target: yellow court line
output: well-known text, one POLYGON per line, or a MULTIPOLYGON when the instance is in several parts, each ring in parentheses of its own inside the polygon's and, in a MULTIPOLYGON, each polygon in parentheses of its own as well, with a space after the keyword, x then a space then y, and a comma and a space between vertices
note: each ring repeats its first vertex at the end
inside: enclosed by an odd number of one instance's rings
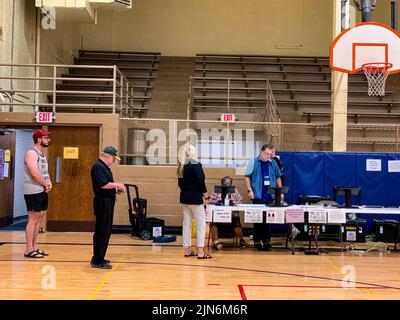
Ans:
POLYGON ((328 259, 329 258, 323 257, 328 264, 329 264, 340 273, 343 273, 341 269, 328 259))
POLYGON ((370 290, 363 288, 361 289, 369 295, 376 300, 380 300, 380 297, 379 297, 371 292, 370 290))
POLYGON ((116 269, 119 265, 125 256, 126 255, 122 255, 118 261, 110 271, 104 278, 100 284, 96 289, 91 296, 88 297, 88 300, 93 300, 104 285, 111 275, 116 269))
MULTIPOLYGON (((343 273, 342 270, 331 261, 328 258, 324 257, 323 257, 328 264, 329 264, 340 273, 344 274, 343 273)), ((358 288, 358 289, 362 289, 362 290, 373 298, 377 300, 381 299, 380 298, 367 289, 363 288, 358 288)), ((356 289, 357 289, 357 287, 355 287, 356 289)))

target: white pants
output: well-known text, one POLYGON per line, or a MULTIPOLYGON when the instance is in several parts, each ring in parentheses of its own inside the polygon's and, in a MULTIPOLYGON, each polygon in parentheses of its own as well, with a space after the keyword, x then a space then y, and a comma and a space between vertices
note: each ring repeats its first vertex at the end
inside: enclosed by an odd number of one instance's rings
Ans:
POLYGON ((183 235, 183 247, 191 247, 191 227, 193 218, 196 222, 197 243, 197 247, 204 247, 205 241, 206 226, 204 205, 189 205, 183 204, 183 227, 182 231, 183 235))

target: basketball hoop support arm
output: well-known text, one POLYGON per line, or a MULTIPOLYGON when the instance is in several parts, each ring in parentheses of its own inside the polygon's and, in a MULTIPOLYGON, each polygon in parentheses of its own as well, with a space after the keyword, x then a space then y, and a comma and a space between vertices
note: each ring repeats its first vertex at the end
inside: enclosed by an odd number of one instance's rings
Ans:
POLYGON ((372 13, 375 9, 376 5, 376 0, 358 0, 353 0, 353 1, 356 6, 358 10, 362 12, 362 22, 370 22, 371 20, 371 11, 372 13), (361 4, 360 5, 360 1, 363 3, 361 4))
POLYGON ((341 31, 345 30, 347 28, 346 23, 346 5, 348 0, 341 0, 341 31))
POLYGON ((397 30, 397 0, 393 1, 391 1, 391 25, 392 29, 397 30))

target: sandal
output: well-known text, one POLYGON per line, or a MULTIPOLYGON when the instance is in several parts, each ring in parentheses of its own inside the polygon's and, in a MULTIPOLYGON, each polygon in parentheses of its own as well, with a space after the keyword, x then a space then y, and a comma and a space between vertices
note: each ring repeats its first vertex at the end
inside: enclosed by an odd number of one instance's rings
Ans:
POLYGON ((40 249, 36 249, 35 251, 40 254, 44 256, 50 256, 48 255, 50 254, 45 251, 40 249))
POLYGON ((44 256, 36 251, 37 250, 34 250, 26 254, 24 254, 24 257, 31 258, 44 258, 44 256))
POLYGON ((197 256, 197 255, 198 254, 193 251, 191 251, 190 254, 186 255, 185 253, 184 257, 188 257, 197 256))
POLYGON ((209 253, 206 253, 202 256, 198 256, 198 259, 210 259, 213 257, 207 254, 209 253))

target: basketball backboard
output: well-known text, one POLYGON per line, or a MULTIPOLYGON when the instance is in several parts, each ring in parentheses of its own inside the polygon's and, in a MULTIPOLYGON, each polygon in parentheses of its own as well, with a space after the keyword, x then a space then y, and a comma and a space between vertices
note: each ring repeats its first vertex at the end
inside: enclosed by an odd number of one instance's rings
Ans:
POLYGON ((373 63, 379 63, 388 65, 388 74, 400 73, 400 35, 398 32, 386 25, 374 22, 363 22, 355 25, 345 30, 337 36, 330 46, 330 65, 331 69, 351 74, 359 72, 364 64, 373 63))

